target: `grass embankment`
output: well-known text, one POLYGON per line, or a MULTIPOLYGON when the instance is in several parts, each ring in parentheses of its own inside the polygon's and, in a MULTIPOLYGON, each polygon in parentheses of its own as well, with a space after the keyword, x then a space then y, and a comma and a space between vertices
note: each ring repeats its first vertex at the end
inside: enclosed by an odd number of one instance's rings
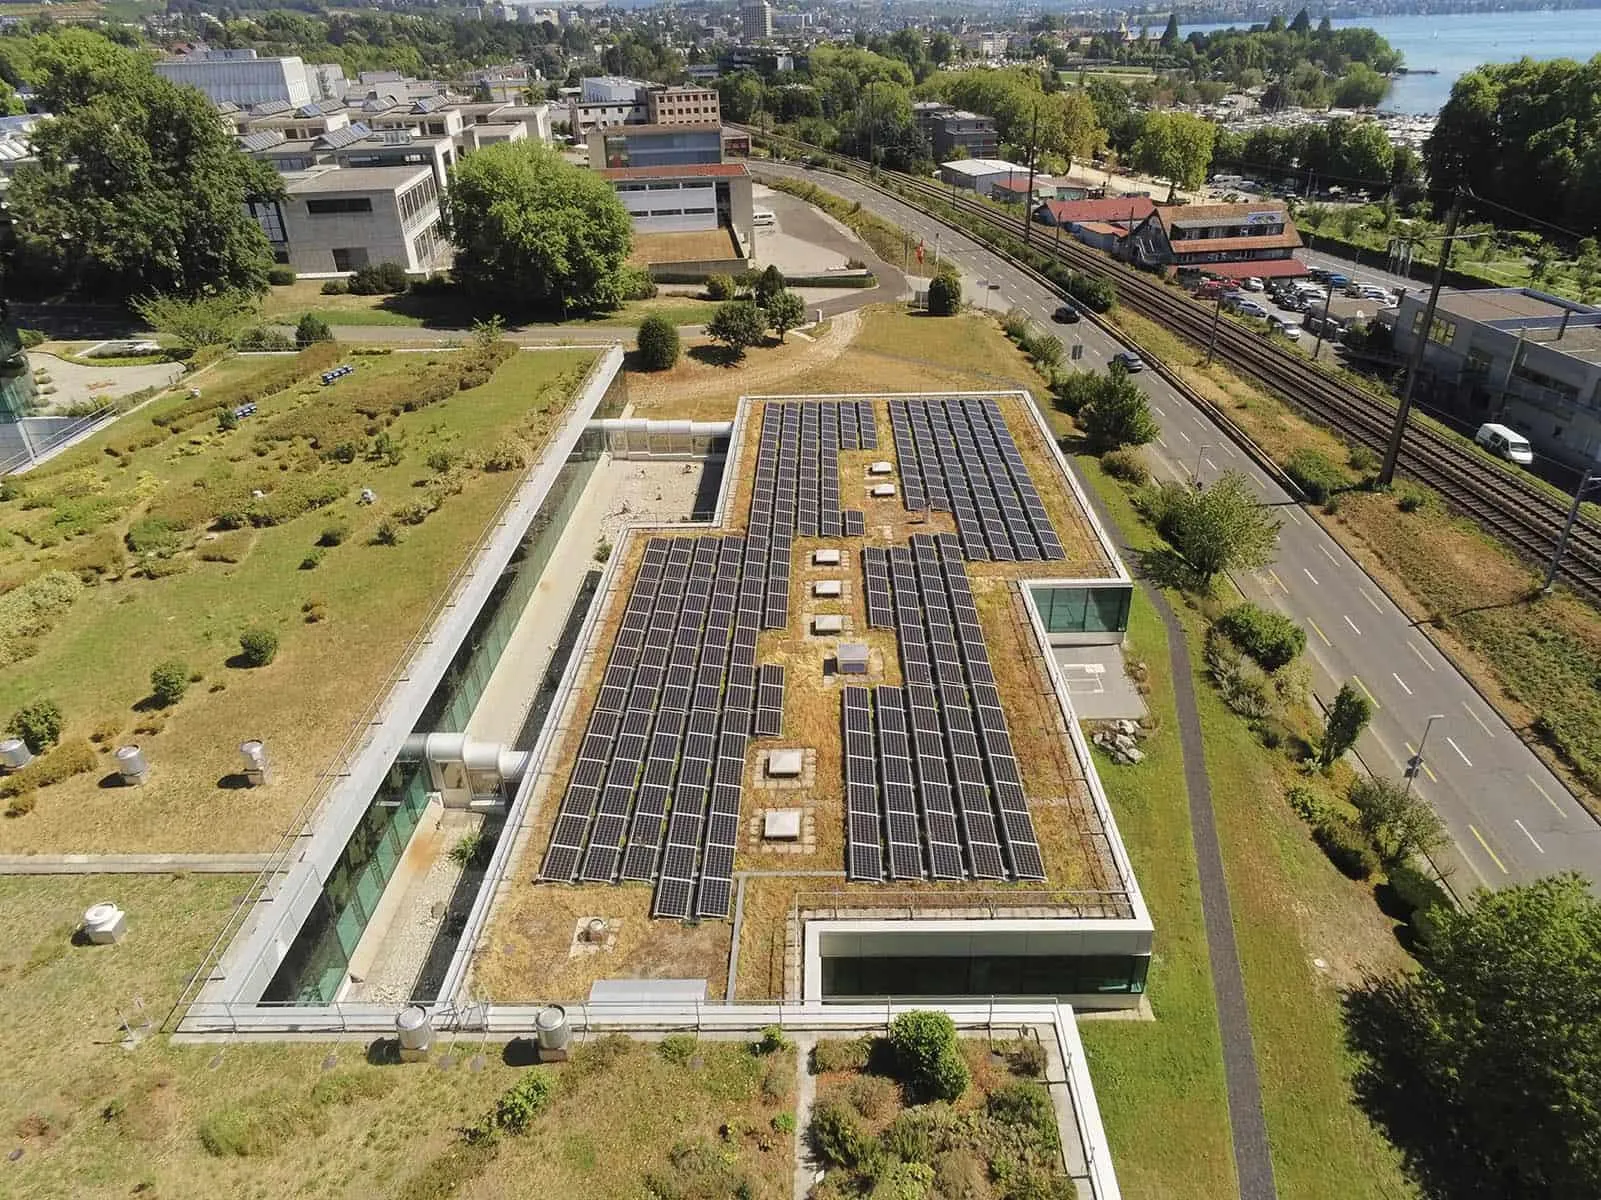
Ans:
MULTIPOLYGON (((1394 496, 1353 490, 1341 494, 1337 514, 1318 516, 1352 554, 1381 581, 1412 618, 1425 622, 1511 724, 1536 746, 1592 809, 1601 810, 1601 688, 1601 613, 1565 591, 1533 601, 1542 573, 1470 521, 1451 513, 1435 492, 1411 481, 1394 496), (1410 494, 1425 500, 1411 512, 1403 511, 1400 501, 1410 494)), ((1338 463, 1345 462, 1349 449, 1338 437, 1232 373, 1222 363, 1200 366, 1196 347, 1154 323, 1119 308, 1114 321, 1227 414, 1282 465, 1298 450, 1315 450, 1338 463)))
MULTIPOLYGON (((1403 969, 1408 962, 1367 887, 1338 875, 1282 797, 1292 781, 1333 793, 1328 781, 1304 777, 1284 754, 1265 750, 1244 722, 1227 710, 1206 677, 1202 649, 1206 619, 1179 594, 1170 593, 1189 640, 1206 749, 1206 760, 1228 881, 1279 1194, 1284 1197, 1327 1198, 1334 1180, 1340 1197, 1387 1197, 1410 1194, 1394 1153, 1353 1100, 1340 1011, 1340 989, 1369 973, 1403 969)), ((1190 1109, 1197 1072, 1215 1073, 1216 1031, 1172 705, 1166 627, 1138 596, 1131 617, 1131 653, 1147 664, 1153 687, 1149 699, 1161 732, 1144 743, 1148 758, 1136 767, 1115 767, 1097 752, 1099 769, 1156 923, 1158 956, 1151 973, 1156 1027, 1085 1022, 1083 1030, 1120 1177, 1133 1195, 1193 1195, 1183 1164, 1221 1157, 1225 1183, 1232 1170, 1223 1103, 1190 1109), (1145 1172, 1151 1163, 1148 1186, 1129 1186, 1130 1170, 1145 1172), (1193 1045, 1203 1035, 1212 1050, 1202 1055, 1193 1045), (1190 1113, 1185 1123, 1170 1120, 1175 1110, 1190 1113)), ((1161 544, 1137 516, 1122 488, 1105 476, 1094 459, 1081 458, 1078 466, 1138 550, 1161 544)))
POLYGON ((470 353, 343 358, 348 351, 331 344, 300 357, 230 361, 207 373, 200 401, 180 394, 157 402, 6 488, 0 518, 0 715, 44 694, 57 700, 66 718, 59 756, 80 773, 10 801, 33 809, 0 824, 0 845, 7 851, 249 850, 270 846, 436 601, 440 589, 515 483, 517 462, 528 461, 560 421, 574 385, 593 359, 587 352, 505 352, 499 369, 464 375, 470 353), (235 792, 238 742, 253 735, 272 746, 279 779, 268 792, 235 792), (142 744, 154 767, 148 787, 109 788, 110 751, 126 740, 142 744), (151 669, 173 658, 199 676, 176 705, 161 710, 149 699, 151 669), (270 666, 247 670, 237 662, 239 633, 255 625, 276 632, 281 646, 270 666), (247 398, 260 407, 229 430, 216 413, 247 398), (342 360, 357 363, 354 374, 323 388, 315 373, 342 360), (374 505, 358 503, 363 487, 377 492, 374 505))
POLYGON ((525 1072, 504 1046, 443 1038, 436 1056, 453 1053, 456 1066, 398 1065, 359 1042, 177 1046, 156 1035, 131 1051, 121 1048, 123 1017, 137 1023, 135 997, 158 1025, 241 887, 237 877, 87 877, 0 878, 0 921, 21 933, 0 947, 0 978, 14 1007, 0 1042, 0 1123, 21 1155, 4 1164, 4 1194, 40 1198, 131 1195, 272 1197, 313 1194, 354 1199, 531 1195, 596 1200, 641 1193, 648 1175, 696 1173, 724 1186, 700 1194, 732 1194, 741 1178, 766 1200, 788 1195, 792 1141, 771 1131, 772 1117, 792 1108, 793 1055, 757 1055, 739 1042, 702 1042, 676 1062, 651 1045, 609 1039, 580 1048, 571 1062, 546 1068, 555 1085, 550 1104, 523 1135, 505 1135, 487 1151, 465 1145, 456 1131, 479 1120, 525 1072), (112 896, 130 914, 128 939, 115 946, 76 946, 71 934, 84 908, 112 896), (481 1070, 468 1064, 481 1051, 481 1070))

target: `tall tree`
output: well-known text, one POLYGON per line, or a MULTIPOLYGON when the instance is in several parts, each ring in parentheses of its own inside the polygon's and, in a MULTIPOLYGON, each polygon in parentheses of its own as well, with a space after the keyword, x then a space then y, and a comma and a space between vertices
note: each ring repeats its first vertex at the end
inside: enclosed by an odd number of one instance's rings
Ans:
POLYGON ((151 292, 188 297, 229 290, 264 291, 271 255, 266 236, 244 208, 247 199, 281 196, 282 185, 274 171, 242 154, 219 121, 212 105, 200 92, 158 78, 144 55, 80 28, 43 36, 33 58, 41 104, 55 114, 31 133, 37 162, 19 166, 6 199, 18 234, 11 274, 18 282, 48 290, 78 290, 114 302, 151 292))
POLYGON ((1162 46, 1168 50, 1176 47, 1180 39, 1180 31, 1177 14, 1170 14, 1168 22, 1160 40, 1162 46))
POLYGON ((1355 745, 1356 740, 1371 718, 1372 706, 1365 694, 1348 681, 1341 686, 1327 714, 1324 734, 1319 753, 1319 763, 1324 766, 1329 766, 1355 745))
POLYGON ((457 165, 445 198, 445 225, 457 251, 453 272, 467 293, 480 303, 508 311, 544 306, 587 309, 613 308, 620 301, 619 274, 632 245, 631 220, 609 184, 594 173, 568 164, 553 150, 526 141, 486 147, 457 165))
POLYGON ((1443 824, 1431 806, 1421 796, 1390 780, 1376 777, 1361 777, 1353 783, 1348 792, 1348 800, 1357 811, 1359 826, 1378 852, 1381 861, 1387 868, 1398 865, 1418 854, 1428 854, 1440 848, 1449 839, 1443 824))
POLYGON ((1477 895, 1466 910, 1435 909, 1430 916, 1437 929, 1416 975, 1363 988, 1348 1001, 1348 1029, 1363 1061, 1356 1083, 1363 1104, 1381 1120, 1427 1194, 1485 1200, 1595 1196, 1601 1193, 1601 964, 1601 905, 1585 879, 1569 873, 1477 895))
POLYGON ((1252 569, 1270 562, 1282 523, 1261 504, 1242 475, 1230 470, 1203 490, 1193 491, 1175 483, 1164 488, 1159 499, 1158 529, 1192 570, 1203 588, 1209 587, 1215 575, 1230 569, 1252 569))
POLYGON ((1217 127, 1210 121, 1189 114, 1153 111, 1146 115, 1132 150, 1134 165, 1139 169, 1170 182, 1169 203, 1173 200, 1178 188, 1195 189, 1203 183, 1210 164, 1217 127))
POLYGON ((1161 430, 1151 413, 1145 394, 1122 369, 1114 367, 1105 376, 1097 376, 1095 392, 1079 412, 1079 423, 1091 445, 1101 450, 1130 445, 1142 445, 1153 441, 1161 430))

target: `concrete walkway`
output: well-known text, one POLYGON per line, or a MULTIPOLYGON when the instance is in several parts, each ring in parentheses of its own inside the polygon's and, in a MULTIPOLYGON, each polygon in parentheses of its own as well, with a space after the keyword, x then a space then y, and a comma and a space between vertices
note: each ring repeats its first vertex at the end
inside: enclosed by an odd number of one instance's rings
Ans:
POLYGON ((226 853, 220 854, 76 854, 0 855, 0 875, 62 875, 191 873, 210 874, 255 874, 268 866, 269 854, 226 853))
POLYGON ((797 1060, 795 1102, 795 1132, 793 1190, 793 1200, 806 1200, 816 1180, 818 1166, 811 1152, 808 1135, 816 1096, 816 1081, 811 1070, 811 1055, 818 1038, 812 1033, 798 1033, 794 1035, 797 1060))

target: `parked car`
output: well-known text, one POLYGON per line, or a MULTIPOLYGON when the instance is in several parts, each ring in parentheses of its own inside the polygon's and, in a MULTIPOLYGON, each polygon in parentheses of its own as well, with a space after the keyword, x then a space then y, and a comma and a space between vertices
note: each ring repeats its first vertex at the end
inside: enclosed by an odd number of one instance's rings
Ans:
POLYGON ((1341 289, 1349 285, 1351 281, 1349 277, 1337 272, 1331 272, 1326 277, 1325 282, 1333 289, 1341 289))
POLYGON ((1235 310, 1242 315, 1258 319, 1266 319, 1271 315, 1269 310, 1263 305, 1253 300, 1247 299, 1241 299, 1234 306, 1235 310))
POLYGON ((1137 373, 1145 369, 1145 364, 1139 355, 1131 351, 1121 351, 1113 355, 1111 360, 1112 364, 1121 366, 1123 370, 1129 373, 1137 373))
POLYGON ((1277 333, 1293 341, 1299 340, 1301 333, 1301 327, 1297 324, 1285 320, 1275 315, 1268 318, 1270 332, 1277 333))
POLYGON ((1251 292, 1262 292, 1265 288, 1264 282, 1259 277, 1250 277, 1244 280, 1244 289, 1251 292))
POLYGON ((1066 324, 1077 323, 1081 320, 1081 314, 1078 309, 1070 304, 1063 304, 1053 311, 1053 321, 1066 324))

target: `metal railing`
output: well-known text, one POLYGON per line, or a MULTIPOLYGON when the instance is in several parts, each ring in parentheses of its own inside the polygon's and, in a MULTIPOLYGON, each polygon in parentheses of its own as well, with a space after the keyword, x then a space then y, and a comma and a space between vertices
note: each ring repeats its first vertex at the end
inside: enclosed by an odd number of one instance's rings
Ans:
POLYGON ((48 454, 65 442, 92 431, 98 426, 116 417, 119 411, 115 405, 105 405, 47 437, 42 444, 0 462, 0 477, 36 463, 43 455, 48 454))
MULTIPOLYGON (((414 658, 429 642, 439 617, 458 602, 458 594, 477 572, 480 558, 485 554, 521 498, 522 491, 550 461, 552 447, 558 440, 554 434, 497 508, 453 574, 440 591, 439 597, 375 690, 374 698, 361 712, 271 851, 266 865, 252 879, 170 1010, 163 1027, 171 1030, 191 1006, 254 907, 265 897, 272 880, 289 866, 294 850, 321 804, 338 781, 347 774, 350 761, 358 755, 399 683, 406 681, 414 658)), ((598 356, 572 394, 583 397, 613 357, 607 352, 598 356)), ((613 366, 612 375, 621 369, 620 354, 613 366)))

